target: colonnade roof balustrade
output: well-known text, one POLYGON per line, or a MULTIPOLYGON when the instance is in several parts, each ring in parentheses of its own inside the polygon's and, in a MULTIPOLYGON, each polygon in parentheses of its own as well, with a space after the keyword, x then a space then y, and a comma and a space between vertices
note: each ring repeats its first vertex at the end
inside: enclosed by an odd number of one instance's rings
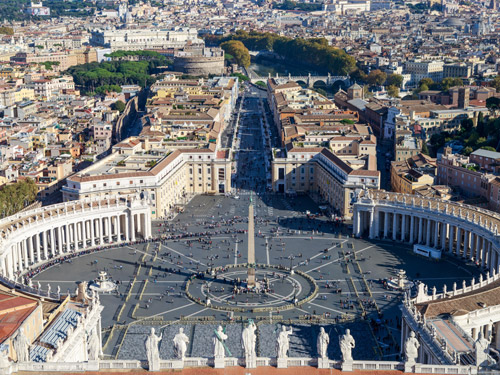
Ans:
POLYGON ((73 214, 79 211, 85 212, 105 207, 111 207, 128 206, 128 201, 123 198, 113 196, 107 199, 88 199, 66 202, 38 208, 14 214, 0 220, 0 239, 6 239, 12 233, 18 229, 26 228, 29 225, 41 225, 40 221, 49 220, 67 214, 73 214))
POLYGON ((500 215, 492 211, 478 207, 434 198, 427 198, 416 195, 411 195, 391 192, 387 192, 383 190, 365 190, 360 193, 358 203, 372 203, 373 200, 377 201, 378 206, 386 203, 392 206, 398 206, 404 209, 408 209, 408 207, 413 207, 435 212, 437 214, 441 213, 444 214, 454 216, 480 226, 490 231, 496 236, 498 235, 498 228, 500 228, 500 215))

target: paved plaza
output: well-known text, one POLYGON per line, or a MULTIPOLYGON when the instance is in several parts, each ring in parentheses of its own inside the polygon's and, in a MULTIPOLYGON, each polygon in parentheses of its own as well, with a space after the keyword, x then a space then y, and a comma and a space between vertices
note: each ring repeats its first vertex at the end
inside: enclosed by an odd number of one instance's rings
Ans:
POLYGON ((436 286, 438 293, 447 285, 448 290, 479 274, 477 268, 458 259, 446 258, 438 262, 414 255, 410 246, 394 241, 371 241, 351 238, 352 229, 348 225, 333 222, 321 214, 319 206, 308 196, 288 197, 267 193, 269 153, 263 138, 265 120, 256 116, 263 103, 256 93, 244 99, 234 143, 235 160, 232 196, 195 196, 173 220, 153 222, 154 241, 127 245, 86 255, 48 269, 34 277, 46 290, 46 284, 73 292, 79 282, 95 280, 103 269, 118 285, 117 292, 100 296, 104 308, 102 319, 105 355, 112 358, 145 360, 144 340, 152 325, 162 333, 161 358, 173 358, 172 338, 181 326, 190 339, 187 356, 211 357, 213 332, 219 323, 225 327, 232 356, 242 357, 241 338, 242 323, 251 318, 257 322, 257 355, 274 358, 277 332, 283 324, 293 327, 290 350, 291 357, 316 357, 316 338, 321 324, 330 335, 329 358, 340 359, 338 337, 349 327, 357 343, 353 353, 354 359, 380 359, 395 360, 399 358, 400 332, 399 307, 402 293, 384 288, 384 281, 397 275, 398 269, 404 269, 409 279, 425 281, 429 288, 436 286), (247 260, 247 215, 251 197, 255 208, 255 263, 268 265, 267 269, 257 269, 257 279, 269 281, 269 292, 233 294, 234 281, 245 277, 245 264, 247 260), (211 271, 232 266, 219 275, 211 271), (189 290, 190 299, 186 292, 186 284, 190 280, 189 290), (295 299, 308 301, 294 305, 295 299), (272 311, 261 311, 262 306, 272 311), (207 298, 213 303, 206 306, 207 298))
MULTIPOLYGON (((285 200, 282 196, 267 195, 254 198, 256 210, 256 262, 278 266, 291 267, 312 276, 319 287, 319 293, 312 301, 291 310, 273 312, 274 321, 270 322, 268 313, 234 312, 210 309, 187 298, 184 289, 187 279, 194 273, 203 272, 210 268, 246 263, 247 236, 246 232, 249 195, 240 195, 239 199, 227 197, 196 196, 172 223, 154 222, 155 236, 172 236, 191 232, 192 237, 124 246, 76 258, 71 262, 50 268, 34 278, 45 287, 46 282, 73 292, 78 282, 96 279, 99 271, 106 270, 112 279, 119 282, 118 293, 100 296, 104 307, 102 328, 107 329, 114 325, 120 326, 105 349, 107 354, 125 358, 133 358, 144 351, 142 343, 150 324, 165 327, 164 334, 169 338, 178 328, 178 324, 168 325, 183 319, 183 325, 192 337, 196 337, 190 348, 192 356, 201 356, 210 346, 212 330, 207 330, 208 325, 202 324, 190 325, 189 321, 196 318, 228 323, 232 320, 236 328, 230 328, 234 340, 238 341, 241 328, 240 318, 268 318, 259 327, 259 332, 273 337, 278 321, 286 323, 301 321, 294 329, 297 334, 296 354, 313 355, 315 346, 310 344, 317 329, 315 319, 310 327, 304 319, 315 317, 329 318, 331 335, 342 333, 345 325, 350 324, 360 346, 359 358, 372 359, 397 353, 399 338, 397 315, 401 293, 384 289, 381 280, 395 276, 399 268, 405 269, 410 279, 424 280, 431 289, 435 285, 439 293, 445 283, 450 291, 454 282, 477 276, 477 269, 457 259, 447 258, 437 262, 414 255, 408 246, 392 242, 373 242, 350 238, 347 227, 334 224, 324 217, 308 218, 305 211, 315 212, 319 209, 309 197, 300 197, 285 200), (368 318, 353 324, 350 319, 359 319, 364 315, 368 318)), ((249 294, 240 301, 243 306, 272 298, 249 294)), ((274 280, 273 292, 287 297, 283 291, 288 280, 274 280)), ((267 356, 274 344, 270 348, 266 340, 259 342, 260 355, 267 356)), ((227 288, 221 293, 222 286, 214 286, 211 293, 229 295, 227 288)), ((331 354, 338 352, 337 341, 332 338, 331 354)), ((164 353, 169 358, 169 344, 165 344, 164 353)))

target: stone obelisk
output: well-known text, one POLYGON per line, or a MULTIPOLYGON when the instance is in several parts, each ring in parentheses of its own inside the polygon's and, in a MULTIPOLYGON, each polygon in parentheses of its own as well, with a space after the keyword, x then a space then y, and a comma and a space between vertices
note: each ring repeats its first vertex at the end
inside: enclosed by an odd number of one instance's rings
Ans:
POLYGON ((255 258, 254 235, 254 209, 252 195, 250 198, 249 212, 248 223, 248 268, 247 287, 254 288, 256 283, 255 278, 255 258))

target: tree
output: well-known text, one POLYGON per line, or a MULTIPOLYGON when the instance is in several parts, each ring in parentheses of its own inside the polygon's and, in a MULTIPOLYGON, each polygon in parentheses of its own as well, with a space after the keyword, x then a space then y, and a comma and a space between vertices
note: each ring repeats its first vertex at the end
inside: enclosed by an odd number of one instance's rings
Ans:
POLYGON ((398 74, 390 74, 387 78, 387 85, 392 86, 396 86, 397 88, 401 88, 404 78, 402 75, 398 74))
MULTIPOLYGON (((420 86, 425 84, 428 87, 430 87, 434 85, 434 81, 430 78, 424 78, 420 80, 419 85, 420 86)), ((423 91, 422 89, 421 91, 423 91)))
POLYGON ((373 70, 368 74, 367 78, 367 82, 372 86, 379 86, 383 84, 386 80, 387 78, 387 74, 378 69, 374 70, 373 70))
POLYGON ((488 146, 484 146, 479 149, 482 149, 484 150, 496 152, 496 149, 494 147, 488 146))
POLYGON ((464 148, 463 153, 466 156, 470 155, 473 151, 474 151, 472 147, 468 146, 464 148))
POLYGON ((117 100, 116 102, 112 104, 112 109, 117 110, 121 113, 124 111, 126 106, 124 102, 120 100, 117 100))
POLYGON ((490 110, 496 110, 500 109, 500 98, 496 97, 491 97, 486 100, 486 107, 490 110))
POLYGON ((234 60, 237 64, 246 68, 249 66, 251 61, 249 51, 241 41, 233 40, 222 43, 220 46, 226 53, 228 53, 234 57, 234 60))
POLYGON ((419 93, 423 91, 425 91, 429 90, 429 86, 428 88, 427 84, 423 83, 424 84, 420 84, 416 91, 419 93))
POLYGON ((392 85, 391 85, 387 87, 387 94, 391 97, 395 98, 399 97, 399 93, 400 93, 399 87, 392 85))
POLYGON ((500 92, 500 75, 498 75, 490 82, 490 86, 496 89, 497 92, 500 92))
POLYGON ((428 155, 430 155, 428 147, 425 141, 422 144, 422 148, 421 150, 422 154, 430 156, 428 155))
POLYGON ((12 35, 14 34, 14 30, 10 27, 5 26, 1 26, 0 29, 0 34, 7 35, 12 35))
POLYGON ((440 86, 441 84, 441 90, 443 91, 447 91, 452 87, 459 86, 463 86, 463 82, 461 78, 455 77, 447 77, 442 80, 440 86))

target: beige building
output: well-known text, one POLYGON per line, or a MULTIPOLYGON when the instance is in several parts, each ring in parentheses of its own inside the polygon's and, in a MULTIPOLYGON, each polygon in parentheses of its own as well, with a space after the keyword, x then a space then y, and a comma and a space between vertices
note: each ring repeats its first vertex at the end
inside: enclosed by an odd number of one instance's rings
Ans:
POLYGON ((171 151, 165 148, 161 149, 161 143, 151 139, 129 138, 113 147, 113 153, 86 169, 68 178, 66 186, 62 188, 64 201, 93 197, 105 198, 116 194, 127 196, 139 194, 151 199, 151 213, 153 218, 167 217, 182 200, 186 195, 207 193, 212 194, 229 192, 231 185, 231 163, 226 151, 216 151, 215 143, 206 148, 186 149, 171 151), (154 148, 155 153, 147 153, 154 148))
POLYGON ((272 188, 275 192, 288 194, 307 193, 318 194, 324 202, 328 203, 337 214, 347 218, 352 217, 352 205, 360 189, 369 188, 379 189, 380 183, 380 172, 376 168, 373 157, 342 159, 327 149, 319 147, 295 148, 289 143, 287 152, 276 152, 272 164, 272 188))

